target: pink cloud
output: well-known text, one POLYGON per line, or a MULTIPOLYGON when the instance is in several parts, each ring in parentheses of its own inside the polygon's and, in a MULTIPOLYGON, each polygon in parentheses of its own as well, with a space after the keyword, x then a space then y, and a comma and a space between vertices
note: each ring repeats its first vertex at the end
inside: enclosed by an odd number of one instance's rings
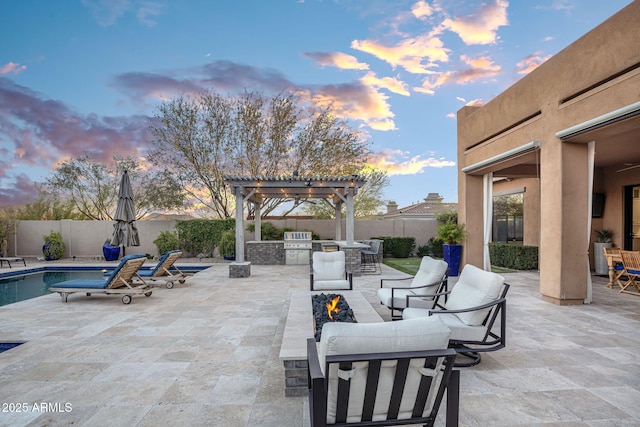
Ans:
POLYGON ((27 69, 26 65, 20 65, 11 61, 0 68, 0 75, 5 75, 11 73, 15 75, 16 75, 27 69))
POLYGON ((333 66, 340 69, 367 70, 369 69, 369 65, 358 61, 356 57, 340 52, 336 52, 334 53, 304 53, 305 56, 315 61, 322 66, 333 66))
POLYGON ((441 158, 437 159, 432 156, 427 158, 422 158, 419 154, 408 158, 408 153, 398 150, 387 149, 376 153, 372 153, 369 158, 367 164, 374 168, 385 171, 390 175, 410 175, 418 173, 423 173, 426 168, 436 168, 451 167, 455 166, 455 162, 441 158))
POLYGON ((516 70, 518 74, 524 75, 529 73, 546 61, 552 56, 550 55, 544 56, 540 56, 541 52, 537 51, 533 54, 527 56, 520 61, 516 65, 516 70))
POLYGON ((443 27, 459 35, 463 42, 469 45, 483 45, 496 43, 497 37, 497 30, 502 26, 508 25, 507 13, 508 1, 504 0, 497 0, 487 3, 482 3, 481 7, 476 11, 465 16, 445 19, 442 24, 443 27))

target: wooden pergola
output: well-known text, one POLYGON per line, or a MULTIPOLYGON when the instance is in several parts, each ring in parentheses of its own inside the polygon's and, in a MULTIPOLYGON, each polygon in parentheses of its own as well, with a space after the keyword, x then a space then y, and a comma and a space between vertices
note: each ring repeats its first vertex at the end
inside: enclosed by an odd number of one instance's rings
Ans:
POLYGON ((255 220, 256 240, 261 240, 261 232, 260 209, 266 199, 293 199, 297 198, 312 199, 332 199, 336 207, 336 240, 341 240, 342 231, 341 226, 342 222, 341 213, 342 204, 346 204, 346 244, 354 244, 354 197, 367 180, 357 175, 345 176, 299 176, 295 174, 290 176, 225 176, 224 181, 236 199, 236 226, 235 230, 236 238, 236 262, 244 262, 244 246, 243 207, 245 202, 253 203, 255 211, 255 220))

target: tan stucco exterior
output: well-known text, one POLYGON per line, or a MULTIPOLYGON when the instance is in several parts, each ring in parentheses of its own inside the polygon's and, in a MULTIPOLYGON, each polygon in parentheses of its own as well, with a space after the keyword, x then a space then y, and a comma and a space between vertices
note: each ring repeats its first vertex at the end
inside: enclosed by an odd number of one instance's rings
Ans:
POLYGON ((458 112, 459 220, 465 223, 470 235, 465 244, 465 262, 483 266, 484 222, 482 217, 483 195, 483 175, 492 171, 494 177, 507 178, 494 185, 494 192, 520 187, 525 188, 524 244, 539 246, 540 291, 544 300, 563 305, 583 303, 587 297, 588 269, 593 234, 589 228, 590 213, 589 194, 589 141, 595 143, 595 163, 593 191, 606 194, 605 212, 601 219, 593 219, 591 229, 607 227, 614 230, 617 245, 622 247, 623 224, 623 186, 640 184, 640 168, 620 172, 622 165, 640 163, 640 105, 634 110, 640 98, 640 1, 635 1, 549 60, 484 106, 480 107, 465 107, 458 112), (586 124, 630 106, 631 114, 591 128, 586 124), (499 157, 531 142, 537 142, 540 147, 506 158, 499 157), (559 136, 555 134, 584 123, 584 130, 575 135, 559 136))

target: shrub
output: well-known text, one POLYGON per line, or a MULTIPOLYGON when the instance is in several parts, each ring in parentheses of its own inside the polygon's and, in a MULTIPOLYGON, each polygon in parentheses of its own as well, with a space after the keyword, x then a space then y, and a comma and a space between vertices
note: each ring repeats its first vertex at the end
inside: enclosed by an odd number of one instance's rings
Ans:
POLYGON ((162 231, 159 235, 153 242, 156 246, 160 255, 164 254, 169 251, 180 249, 178 235, 175 231, 162 231))
POLYGON ((230 229, 223 232, 220 240, 218 244, 219 246, 219 251, 221 256, 228 259, 235 258, 236 241, 235 236, 235 230, 230 229))
POLYGON ((430 256, 438 258, 442 258, 443 254, 442 243, 438 241, 433 237, 428 240, 428 242, 424 245, 419 246, 417 252, 417 256, 421 257, 426 256, 430 256))
POLYGON ((383 256, 387 257, 402 258, 409 258, 415 246, 415 238, 411 237, 401 237, 379 236, 372 239, 379 239, 384 241, 383 246, 383 256))
POLYGON ((491 261, 492 265, 517 270, 538 270, 538 247, 534 246, 524 246, 512 245, 501 243, 490 243, 489 246, 491 261))
POLYGON ((47 260, 56 260, 62 258, 66 250, 66 247, 63 241, 61 234, 58 232, 52 230, 49 234, 43 236, 44 243, 46 247, 43 251, 45 256, 47 260))
POLYGON ((223 232, 227 230, 235 228, 235 219, 230 218, 228 219, 218 219, 210 220, 202 219, 182 221, 178 221, 176 227, 178 231, 180 249, 186 252, 188 256, 194 256, 202 253, 205 257, 211 257, 216 246, 220 240, 223 232))

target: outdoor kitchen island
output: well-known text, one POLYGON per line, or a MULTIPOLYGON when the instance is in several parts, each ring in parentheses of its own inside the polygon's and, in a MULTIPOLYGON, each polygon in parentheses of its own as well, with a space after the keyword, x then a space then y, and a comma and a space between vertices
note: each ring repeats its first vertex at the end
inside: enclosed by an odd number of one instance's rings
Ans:
MULTIPOLYGON (((306 396, 308 392, 307 355, 306 344, 307 338, 314 338, 313 312, 311 296, 321 292, 299 291, 290 291, 290 304, 279 356, 284 365, 285 371, 285 396, 306 396)), ((343 296, 353 311, 356 321, 360 323, 370 323, 383 322, 382 318, 359 291, 332 291, 343 296)))

